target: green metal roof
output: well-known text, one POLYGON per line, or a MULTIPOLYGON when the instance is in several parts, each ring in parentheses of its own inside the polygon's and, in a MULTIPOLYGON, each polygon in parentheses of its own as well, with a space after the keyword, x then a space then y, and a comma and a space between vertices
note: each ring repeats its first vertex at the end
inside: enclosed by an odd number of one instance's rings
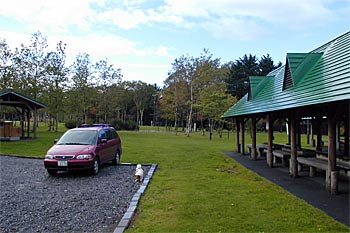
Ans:
POLYGON ((279 68, 271 72, 266 76, 260 77, 260 81, 256 76, 250 78, 250 91, 234 105, 224 113, 223 118, 241 116, 268 112, 288 109, 343 100, 350 100, 350 31, 308 53, 287 53, 286 65, 279 68))

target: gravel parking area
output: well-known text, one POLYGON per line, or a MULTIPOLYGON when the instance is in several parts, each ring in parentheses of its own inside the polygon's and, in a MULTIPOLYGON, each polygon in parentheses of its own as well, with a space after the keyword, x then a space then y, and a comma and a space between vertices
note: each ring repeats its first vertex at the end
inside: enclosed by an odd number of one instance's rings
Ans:
MULTIPOLYGON (((33 159, 4 156, 0 156, 0 232, 113 232, 122 216, 126 211, 133 196, 140 187, 140 183, 135 182, 133 177, 135 166, 127 165, 120 165, 116 166, 108 165, 102 167, 99 174, 95 176, 91 176, 87 174, 76 174, 62 173, 55 177, 49 176, 44 167, 42 159, 33 159)), ((144 166, 145 174, 149 171, 150 166, 144 166)))

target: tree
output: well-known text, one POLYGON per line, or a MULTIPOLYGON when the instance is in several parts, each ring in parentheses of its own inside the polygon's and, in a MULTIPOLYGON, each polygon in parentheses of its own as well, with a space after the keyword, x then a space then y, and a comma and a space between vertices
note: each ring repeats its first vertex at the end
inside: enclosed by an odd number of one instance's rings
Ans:
POLYGON ((228 85, 228 92, 235 96, 239 99, 243 97, 248 91, 249 85, 249 76, 266 75, 271 71, 282 65, 279 63, 276 67, 268 53, 267 56, 263 56, 259 61, 255 55, 248 54, 250 55, 245 55, 241 58, 240 58, 233 62, 228 63, 227 65, 229 72, 227 81, 228 85))
POLYGON ((249 76, 254 76, 258 75, 259 71, 259 69, 257 61, 258 61, 257 57, 250 54, 249 55, 244 55, 243 58, 238 58, 235 62, 231 62, 229 65, 229 75, 228 79, 229 91, 232 95, 237 96, 238 100, 242 97, 247 93, 248 89, 248 80, 249 76))
POLYGON ((91 91, 93 91, 92 86, 93 88, 92 77, 92 67, 89 55, 85 53, 86 54, 78 54, 75 61, 71 67, 73 91, 76 94, 73 94, 71 101, 72 106, 76 113, 76 122, 79 123, 81 118, 83 123, 87 123, 87 119, 88 109, 92 104, 93 96, 91 91), (80 118, 80 113, 82 113, 82 117, 80 118))
POLYGON ((264 54, 259 61, 259 75, 261 76, 265 76, 270 72, 275 69, 283 65, 282 64, 280 61, 277 65, 274 65, 274 63, 272 59, 268 53, 266 56, 264 54))
POLYGON ((163 88, 160 100, 160 111, 161 115, 164 119, 173 121, 176 133, 177 135, 178 126, 179 121, 183 122, 183 116, 187 115, 186 114, 187 108, 187 101, 188 97, 187 86, 188 86, 185 80, 180 79, 176 74, 171 74, 165 81, 165 87, 163 88))
POLYGON ((138 124, 139 125, 143 125, 143 117, 145 109, 148 108, 152 107, 153 96, 156 92, 155 88, 151 85, 140 81, 134 81, 128 84, 133 94, 133 100, 135 104, 136 108, 136 120, 138 124))
POLYGON ((14 89, 15 84, 14 83, 13 73, 12 60, 13 55, 8 45, 7 44, 5 39, 1 39, 3 40, 0 40, 0 89, 14 89))
POLYGON ((110 99, 112 98, 113 94, 112 92, 108 91, 108 87, 112 86, 114 84, 119 84, 121 81, 121 77, 122 77, 120 69, 115 70, 113 66, 114 65, 109 65, 107 59, 105 59, 97 62, 94 67, 95 69, 96 74, 97 72, 96 79, 97 87, 100 98, 99 97, 100 102, 99 107, 103 122, 108 122, 108 114, 110 110, 109 107, 110 99))
MULTIPOLYGON (((32 34, 31 40, 31 44, 27 47, 22 44, 20 50, 17 48, 14 54, 13 64, 14 70, 13 74, 16 75, 18 87, 22 93, 35 99, 39 99, 43 97, 44 79, 46 75, 46 70, 45 65, 46 61, 46 57, 47 39, 39 32, 35 32, 37 33, 32 34)), ((33 128, 34 138, 38 137, 37 136, 37 112, 35 109, 33 112, 33 128)))
POLYGON ((220 121, 222 113, 235 103, 237 101, 236 98, 231 95, 226 93, 227 85, 223 82, 213 82, 210 84, 205 86, 200 90, 199 95, 199 99, 198 104, 200 109, 202 113, 209 121, 209 127, 210 141, 212 138, 213 130, 217 121, 220 121))
POLYGON ((49 130, 50 132, 54 127, 56 133, 58 129, 58 116, 59 112, 63 110, 62 105, 63 107, 63 95, 66 83, 68 79, 67 75, 69 71, 65 65, 66 57, 65 53, 66 45, 61 40, 56 46, 56 51, 50 52, 47 54, 46 59, 45 69, 46 67, 46 78, 45 82, 46 84, 47 94, 48 100, 47 98, 48 108, 50 113, 49 130), (55 123, 56 124, 52 124, 51 117, 55 123))
POLYGON ((185 92, 184 99, 186 102, 185 115, 186 113, 186 134, 188 137, 192 126, 192 119, 194 100, 194 90, 193 86, 194 78, 194 69, 195 71, 194 62, 194 58, 182 55, 180 58, 174 60, 172 64, 172 69, 169 74, 168 82, 176 82, 179 84, 187 84, 185 85, 174 85, 174 87, 185 87, 181 91, 176 89, 176 94, 178 91, 181 93, 185 92))
POLYGON ((211 139, 213 131, 215 124, 219 121, 222 114, 227 108, 235 102, 235 98, 234 98, 226 93, 227 87, 225 81, 227 74, 227 70, 225 67, 221 67, 220 59, 216 58, 212 58, 212 54, 210 54, 208 50, 204 50, 200 57, 196 59, 195 81, 196 97, 196 110, 200 113, 201 119, 202 131, 204 136, 204 129, 203 120, 204 118, 209 121, 209 125, 210 139, 211 139))

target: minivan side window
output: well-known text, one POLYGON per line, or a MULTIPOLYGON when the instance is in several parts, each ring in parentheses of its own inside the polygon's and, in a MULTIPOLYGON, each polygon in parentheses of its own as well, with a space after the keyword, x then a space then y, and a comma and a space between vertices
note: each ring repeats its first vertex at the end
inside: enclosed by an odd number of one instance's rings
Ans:
POLYGON ((101 130, 99 133, 98 140, 99 138, 99 142, 101 142, 101 139, 107 139, 108 141, 106 130, 101 130))
POLYGON ((107 133, 108 139, 109 140, 116 139, 117 138, 117 134, 116 134, 115 130, 109 129, 107 133))

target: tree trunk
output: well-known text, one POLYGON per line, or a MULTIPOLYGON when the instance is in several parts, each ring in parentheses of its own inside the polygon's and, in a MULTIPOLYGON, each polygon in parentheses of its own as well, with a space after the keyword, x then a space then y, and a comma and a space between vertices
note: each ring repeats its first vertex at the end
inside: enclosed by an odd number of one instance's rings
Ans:
POLYGON ((140 112, 140 125, 143 125, 143 119, 144 109, 141 109, 140 112))
POLYGON ((193 106, 193 88, 192 83, 191 81, 190 88, 190 110, 188 116, 187 122, 187 126, 186 133, 187 137, 189 137, 190 132, 192 124, 191 125, 193 106))
POLYGON ((58 113, 56 113, 56 115, 55 119, 56 125, 55 132, 58 132, 58 113))

